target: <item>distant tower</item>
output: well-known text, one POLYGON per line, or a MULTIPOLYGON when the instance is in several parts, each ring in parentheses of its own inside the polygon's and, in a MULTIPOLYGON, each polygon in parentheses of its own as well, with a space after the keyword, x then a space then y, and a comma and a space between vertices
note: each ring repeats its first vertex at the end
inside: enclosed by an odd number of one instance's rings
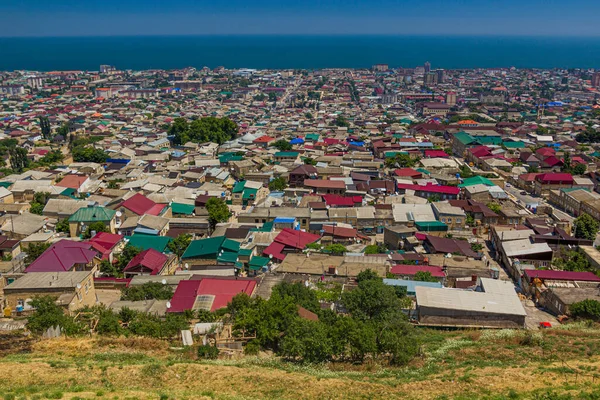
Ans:
POLYGON ((424 67, 424 73, 427 74, 431 71, 431 66, 430 62, 426 61, 428 62, 425 62, 424 67))
POLYGON ((437 72, 437 82, 440 84, 445 82, 445 71, 442 69, 438 69, 437 72))
POLYGON ((593 88, 594 86, 595 88, 600 87, 600 72, 595 72, 592 76, 591 83, 593 88))
POLYGON ((452 106, 456 105, 456 92, 448 92, 446 95, 446 104, 452 106))

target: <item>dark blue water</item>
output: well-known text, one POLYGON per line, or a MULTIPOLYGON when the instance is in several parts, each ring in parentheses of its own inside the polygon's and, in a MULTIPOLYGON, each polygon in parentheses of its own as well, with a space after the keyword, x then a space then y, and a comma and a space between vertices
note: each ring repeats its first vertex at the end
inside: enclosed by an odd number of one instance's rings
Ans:
POLYGON ((430 60, 433 68, 486 68, 514 66, 520 68, 600 68, 600 38, 498 37, 491 36, 473 37, 447 36, 224 36, 145 36, 131 37, 0 38, 0 70, 28 69, 37 70, 59 70, 72 69, 97 70, 100 64, 110 64, 122 69, 180 68, 190 66, 200 68, 204 66, 213 67, 222 65, 228 68, 306 68, 344 67, 353 68, 368 67, 376 63, 386 63, 393 67, 414 67, 430 60))

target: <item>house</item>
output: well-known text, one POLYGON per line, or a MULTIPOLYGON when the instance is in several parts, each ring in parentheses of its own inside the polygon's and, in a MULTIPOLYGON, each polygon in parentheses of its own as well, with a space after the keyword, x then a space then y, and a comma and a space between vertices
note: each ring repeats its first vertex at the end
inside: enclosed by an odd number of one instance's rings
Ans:
POLYGON ((300 252, 310 243, 314 243, 320 239, 320 235, 313 234, 306 232, 285 228, 276 236, 273 242, 263 251, 263 255, 281 261, 285 259, 287 253, 294 252, 300 252))
POLYGON ((112 263, 114 260, 115 252, 120 251, 124 244, 124 236, 118 234, 114 234, 105 232, 98 232, 95 236, 87 241, 92 244, 93 249, 99 253, 101 260, 107 260, 112 263))
POLYGON ((176 256, 173 254, 167 255, 150 248, 141 252, 132 259, 123 270, 125 277, 129 278, 135 275, 171 275, 174 271, 176 267, 176 256))
POLYGON ((409 184, 400 183, 397 185, 401 194, 405 194, 408 189, 414 191, 414 195, 423 198, 427 199, 434 198, 438 198, 438 200, 452 200, 457 199, 460 192, 460 188, 452 186, 447 186, 437 185, 430 183, 425 184, 427 185, 409 184))
POLYGON ((184 253, 181 258, 182 262, 188 265, 189 269, 193 270, 195 266, 218 265, 232 265, 238 262, 238 255, 240 248, 240 243, 234 240, 229 239, 224 236, 217 236, 208 238, 192 241, 184 253))
POLYGON ((166 215, 166 210, 169 208, 168 205, 156 203, 140 193, 135 194, 119 204, 116 208, 126 217, 139 216, 146 214, 157 216, 159 215, 168 217, 170 215, 166 215))
POLYGON ((439 281, 443 281, 446 275, 441 267, 434 266, 416 265, 408 265, 398 264, 391 267, 390 273, 394 275, 399 279, 413 279, 415 275, 419 272, 427 272, 431 274, 435 278, 439 281))
POLYGON ((127 236, 131 236, 136 233, 147 235, 165 236, 170 229, 169 218, 164 218, 159 216, 149 215, 147 214, 140 217, 135 216, 127 218, 121 225, 119 229, 120 234, 127 236))
POLYGON ((308 179, 317 179, 318 175, 317 169, 314 166, 305 164, 297 167, 289 172, 288 182, 289 186, 294 187, 300 187, 304 186, 304 182, 308 179))
POLYGON ((4 303, 5 313, 7 308, 16 313, 33 311, 31 304, 31 300, 37 297, 44 296, 50 296, 56 298, 56 303, 70 312, 72 312, 87 306, 91 307, 95 305, 97 300, 92 271, 85 271, 67 272, 64 271, 60 272, 48 272, 28 273, 13 282, 4 288, 4 303))
POLYGON ((89 176, 73 174, 70 174, 63 177, 59 182, 54 185, 60 187, 73 189, 77 194, 85 192, 87 187, 90 182, 89 176))
POLYGON ((569 188, 573 186, 574 182, 573 176, 568 173, 543 173, 535 176, 534 187, 534 193, 539 196, 548 197, 551 190, 558 190, 562 188, 569 188))
POLYGON ((42 212, 42 215, 52 218, 60 219, 64 219, 68 218, 81 208, 90 206, 88 202, 83 200, 67 199, 61 199, 49 198, 42 212))
POLYGON ((77 237, 87 230, 88 226, 96 222, 102 222, 108 229, 111 233, 115 233, 116 225, 116 218, 117 212, 108 208, 95 206, 81 207, 72 215, 69 218, 69 228, 71 237, 77 237))
POLYGON ((421 286, 416 287, 417 317, 420 325, 442 327, 462 327, 497 328, 524 328, 527 315, 519 298, 512 282, 485 278, 479 278, 476 291, 464 290, 460 289, 436 288, 421 286))
POLYGON ((5 218, 1 229, 3 234, 12 239, 23 239, 35 233, 41 232, 47 228, 48 219, 46 217, 35 214, 25 212, 16 216, 10 215, 5 218))
POLYGON ((475 258, 481 258, 478 254, 472 250, 468 241, 445 238, 430 235, 426 235, 426 238, 424 242, 424 246, 430 253, 455 254, 463 255, 463 256, 475 258))
POLYGON ((305 179, 303 185, 305 187, 313 190, 314 193, 321 194, 335 194, 344 195, 346 191, 346 185, 344 181, 340 180, 331 180, 309 179, 305 179))
POLYGON ((96 267, 98 253, 93 248, 92 244, 88 242, 76 242, 64 239, 53 244, 24 270, 28 273, 47 272, 84 271, 92 270, 96 267))
POLYGON ((265 188, 261 182, 254 182, 245 180, 240 182, 236 183, 232 190, 232 205, 252 205, 266 197, 269 194, 268 189, 265 188))
POLYGON ((466 221, 466 214, 464 210, 459 207, 454 206, 448 202, 433 202, 432 206, 438 220, 446 224, 451 230, 458 229, 464 229, 466 221))
POLYGON ((296 162, 298 159, 299 154, 298 152, 290 151, 282 151, 275 153, 273 156, 273 160, 276 162, 292 163, 296 162))
POLYGON ((187 310, 203 310, 212 312, 222 308, 226 307, 233 297, 240 293, 244 293, 251 296, 256 288, 256 280, 248 278, 237 278, 233 279, 221 278, 203 278, 197 279, 193 276, 191 280, 184 280, 180 281, 170 302, 170 307, 167 312, 174 313, 181 313, 187 310))

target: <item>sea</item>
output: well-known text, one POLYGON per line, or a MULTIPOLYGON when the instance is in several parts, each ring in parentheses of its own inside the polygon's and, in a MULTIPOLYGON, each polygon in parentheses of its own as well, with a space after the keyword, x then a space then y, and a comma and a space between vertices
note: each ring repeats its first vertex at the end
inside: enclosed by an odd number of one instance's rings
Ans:
POLYGON ((391 67, 411 68, 429 61, 433 68, 455 69, 468 68, 497 68, 506 67, 529 68, 600 68, 600 37, 529 37, 507 36, 384 36, 372 35, 350 36, 320 36, 235 35, 231 36, 139 36, 0 38, 0 71, 21 70, 98 70, 101 64, 113 65, 119 69, 170 69, 188 67, 211 67, 273 69, 366 68, 378 63, 387 64, 391 67))

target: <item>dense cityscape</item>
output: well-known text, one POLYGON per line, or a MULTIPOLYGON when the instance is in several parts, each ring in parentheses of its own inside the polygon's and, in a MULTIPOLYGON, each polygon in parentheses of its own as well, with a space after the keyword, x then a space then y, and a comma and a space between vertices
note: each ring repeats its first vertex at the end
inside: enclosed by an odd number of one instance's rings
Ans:
MULTIPOLYGON (((97 357, 112 350, 157 358, 138 363, 142 375, 185 376, 171 367, 170 348, 182 348, 178 356, 214 369, 213 360, 277 360, 288 373, 298 365, 327 365, 361 375, 327 398, 384 397, 381 381, 366 382, 370 365, 407 375, 411 369, 439 384, 419 391, 403 385, 415 377, 397 375, 408 398, 436 398, 457 394, 473 399, 495 394, 516 398, 593 398, 567 391, 566 397, 534 397, 569 382, 564 373, 578 374, 578 389, 593 390, 599 357, 600 283, 600 174, 600 72, 584 69, 520 69, 514 68, 447 70, 428 63, 408 69, 379 63, 367 69, 275 70, 208 68, 133 71, 102 64, 97 71, 0 71, 0 245, 3 318, 0 322, 3 355, 36 352, 55 342, 58 350, 97 357), (514 363, 549 365, 544 386, 532 376, 522 377, 526 397, 512 397, 509 356, 516 346, 531 355, 514 363), (470 373, 462 353, 498 369, 500 384, 470 373), (115 341, 96 351, 71 347, 81 337, 115 341), (124 338, 154 340, 147 350, 120 342, 124 338), (446 376, 439 363, 463 375, 446 376), (444 388, 446 380, 457 386, 457 392, 444 388), (473 392, 478 384, 490 392, 473 392)), ((198 388, 161 386, 150 394, 130 392, 124 378, 102 372, 83 392, 117 391, 117 398, 219 398, 222 387, 202 379, 208 394, 199 395, 198 388)), ((283 379, 271 393, 262 384, 248 392, 235 386, 222 393, 255 395, 259 398, 295 398, 283 379)), ((18 394, 10 386, 2 388, 6 399, 18 394)), ((116 370, 118 362, 105 358, 105 368, 116 370)), ((266 361, 244 361, 267 371, 266 361)), ((316 386, 322 371, 307 374, 316 386)), ((72 386, 59 387, 71 399, 72 386)), ((301 398, 325 398, 313 391, 301 398)))

